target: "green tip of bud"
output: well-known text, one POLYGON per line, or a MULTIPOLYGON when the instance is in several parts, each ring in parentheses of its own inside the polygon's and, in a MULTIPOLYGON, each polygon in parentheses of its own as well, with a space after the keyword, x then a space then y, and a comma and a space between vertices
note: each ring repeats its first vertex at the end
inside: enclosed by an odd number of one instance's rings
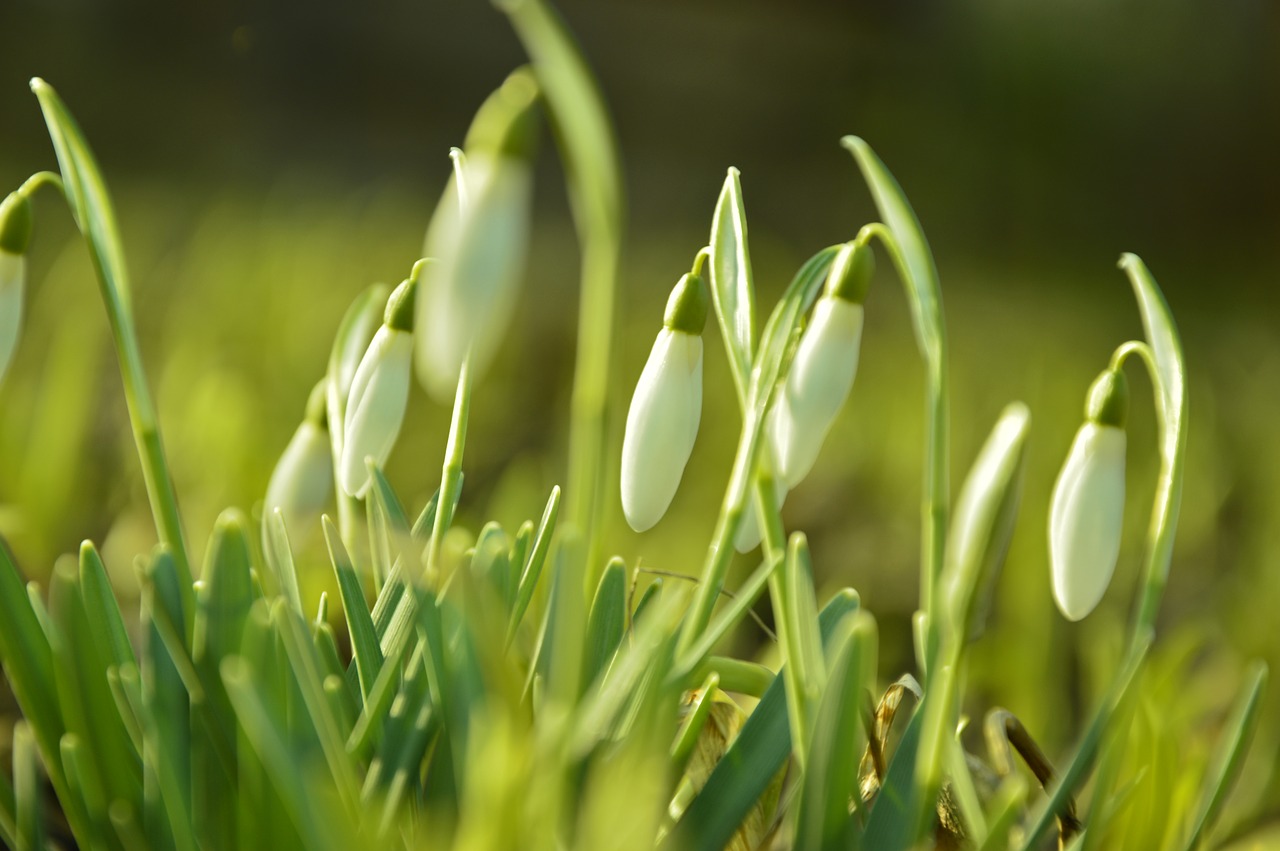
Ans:
POLYGON ((419 280, 422 270, 429 261, 420 259, 414 266, 410 276, 393 290, 388 299, 384 316, 384 324, 394 330, 412 332, 414 324, 416 294, 419 280))
POLYGON ((1128 404, 1128 392, 1127 381, 1123 373, 1118 370, 1108 369, 1101 373, 1089 388, 1085 406, 1085 416, 1088 421, 1103 425, 1124 427, 1126 421, 1128 404))
POLYGON ((682 276, 672 291, 666 306, 664 317, 664 325, 669 329, 693 335, 701 335, 705 325, 708 310, 709 298, 706 287, 701 276, 690 273, 682 276))
POLYGON ((327 406, 327 400, 328 378, 320 380, 313 388, 306 404, 305 419, 311 422, 321 429, 327 430, 328 425, 327 406))
POLYGON ((533 70, 526 65, 510 74, 502 85, 485 100, 474 118, 464 143, 465 150, 470 153, 483 152, 527 160, 533 157, 538 130, 536 104, 540 91, 533 70))
POLYGON ((834 260, 826 281, 825 290, 827 295, 840 298, 854 304, 862 304, 868 291, 875 266, 873 252, 868 245, 854 240, 843 245, 834 260))
POLYGON ((29 245, 34 223, 32 206, 28 198, 20 192, 11 192, 0 204, 0 249, 14 255, 24 255, 29 245))

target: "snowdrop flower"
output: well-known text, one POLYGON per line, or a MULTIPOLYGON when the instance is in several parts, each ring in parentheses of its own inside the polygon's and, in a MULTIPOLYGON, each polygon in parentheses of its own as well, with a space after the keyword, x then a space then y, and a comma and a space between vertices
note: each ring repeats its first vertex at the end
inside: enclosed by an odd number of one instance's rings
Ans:
POLYGON ((384 464, 394 445, 402 424, 408 400, 412 354, 412 336, 415 294, 420 274, 427 263, 419 261, 409 279, 399 285, 388 299, 384 322, 374 335, 356 371, 348 398, 343 427, 344 443, 338 472, 340 485, 348 495, 364 498, 371 481, 365 458, 372 457, 378 465, 384 464))
POLYGON ((849 394, 856 375, 863 321, 863 301, 874 267, 872 252, 867 246, 852 241, 844 246, 834 261, 822 295, 816 304, 811 322, 803 334, 784 384, 779 390, 768 416, 767 427, 780 484, 789 490, 799 484, 812 468, 827 434, 849 394))
POLYGON ((329 498, 333 480, 333 464, 326 410, 327 381, 321 381, 313 390, 308 402, 305 416, 276 465, 269 482, 264 505, 265 517, 278 508, 282 513, 286 527, 298 541, 315 525, 329 498))
POLYGON ((464 146, 465 155, 455 156, 455 171, 430 222, 423 254, 436 259, 425 279, 417 311, 418 328, 417 367, 426 388, 438 401, 452 400, 462 363, 469 356, 473 376, 487 367, 508 329, 527 248, 532 190, 531 164, 536 128, 534 106, 539 91, 530 70, 523 69, 512 74, 482 106, 473 123, 464 146))
POLYGON ((661 519, 673 499, 696 438, 701 412, 703 343, 701 335, 706 321, 708 298, 702 278, 689 273, 680 279, 668 300, 663 327, 659 333, 638 382, 627 417, 622 450, 621 483, 622 506, 629 525, 637 532, 648 530, 661 519))
POLYGON ((19 192, 9 194, 0 204, 0 381, 3 380, 17 343, 20 329, 23 306, 26 269, 26 253, 32 229, 32 212, 29 200, 19 192))
POLYGON ((1108 586, 1118 559, 1124 515, 1127 384, 1121 371, 1107 369, 1091 386, 1086 404, 1086 420, 1077 433, 1067 459, 1055 485, 1050 510, 1049 539, 1053 592, 1057 605, 1067 619, 1078 622, 1097 606, 1108 586))

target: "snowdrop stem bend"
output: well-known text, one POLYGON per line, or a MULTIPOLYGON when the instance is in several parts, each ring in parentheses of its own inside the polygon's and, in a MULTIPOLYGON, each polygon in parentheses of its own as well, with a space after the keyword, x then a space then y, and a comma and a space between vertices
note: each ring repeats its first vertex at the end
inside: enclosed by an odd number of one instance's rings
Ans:
POLYGON ((426 557, 426 565, 429 588, 440 576, 438 563, 441 543, 451 524, 461 482, 466 433, 471 395, 470 358, 466 357, 463 361, 459 376, 451 421, 442 468, 439 500, 426 557))
MULTIPOLYGON (((729 481, 694 598, 683 622, 677 653, 686 652, 706 627, 716 600, 723 586, 756 472, 763 439, 765 415, 776 384, 785 367, 784 361, 790 338, 801 319, 804 307, 817 296, 839 246, 831 246, 817 253, 801 267, 771 315, 759 344, 758 354, 753 365, 744 422, 729 481)), ((768 504, 776 498, 769 492, 760 496, 776 518, 776 507, 768 504)), ((783 549, 779 546, 765 551, 771 553, 783 549)))

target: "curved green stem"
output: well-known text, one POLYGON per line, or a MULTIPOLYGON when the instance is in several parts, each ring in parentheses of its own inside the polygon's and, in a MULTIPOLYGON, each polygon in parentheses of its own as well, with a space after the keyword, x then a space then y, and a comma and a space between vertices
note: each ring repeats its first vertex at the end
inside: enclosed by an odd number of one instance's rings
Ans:
MULTIPOLYGON (((924 657, 916 660, 926 677, 938 652, 939 638, 938 613, 936 609, 937 585, 942 571, 949 505, 948 482, 948 434, 949 382, 945 342, 945 329, 938 311, 936 323, 931 326, 932 344, 919 346, 926 366, 926 445, 922 502, 922 547, 920 572, 921 608, 926 617, 925 630, 924 657)), ((911 282, 911 269, 893 232, 885 224, 877 222, 863 226, 856 239, 865 245, 873 237, 878 239, 889 255, 912 303, 919 299, 911 282)), ((917 315, 922 312, 912 308, 917 315)))
MULTIPOLYGON (((183 609, 189 624, 195 607, 191 570, 174 486, 159 429, 158 418, 146 378, 132 312, 129 283, 122 244, 109 194, 94 157, 76 122, 52 87, 38 78, 31 80, 31 88, 39 100, 60 166, 62 188, 76 224, 87 242, 117 352, 131 425, 160 542, 171 552, 178 576, 183 609)), ((33 176, 34 186, 59 183, 46 172, 33 176)))
POLYGON ((52 186, 60 193, 65 194, 64 182, 58 173, 50 171, 41 171, 32 175, 19 187, 18 192, 28 199, 37 191, 45 186, 52 186))

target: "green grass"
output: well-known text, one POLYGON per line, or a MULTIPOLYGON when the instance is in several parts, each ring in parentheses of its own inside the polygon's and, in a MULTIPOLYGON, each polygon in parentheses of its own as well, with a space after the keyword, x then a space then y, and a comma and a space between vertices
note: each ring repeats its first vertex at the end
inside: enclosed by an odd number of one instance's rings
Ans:
MULTIPOLYGON (((1218 542, 1223 485, 1213 442, 1184 443, 1186 416, 1225 443, 1255 427, 1229 391, 1261 393, 1253 377, 1197 395, 1214 356, 1182 366, 1179 337, 1154 280, 1131 254, 1123 260, 1140 306, 1127 321, 1098 306, 958 287, 945 333, 938 276, 918 221, 896 182, 864 141, 849 141, 884 223, 847 235, 876 241, 888 259, 868 299, 863 372, 815 471, 780 510, 760 457, 767 409, 834 252, 760 262, 749 253, 743 183, 733 172, 712 221, 709 264, 718 325, 709 327, 704 429, 672 510, 655 531, 638 537, 623 528, 614 490, 618 421, 661 310, 616 288, 622 205, 608 119, 572 43, 546 8, 530 0, 510 6, 560 133, 583 256, 577 366, 569 391, 556 375, 528 381, 527 353, 568 328, 566 311, 545 305, 562 270, 531 272, 505 352, 488 376, 461 379, 452 415, 416 395, 400 443, 365 501, 336 506, 335 520, 300 530, 223 505, 254 506, 314 383, 360 353, 373 329, 339 321, 370 280, 405 274, 423 217, 393 192, 355 200, 324 215, 274 214, 252 221, 253 199, 228 193, 181 229, 133 198, 118 233, 103 172, 53 90, 39 86, 74 223, 91 250, 36 241, 30 313, 0 413, 0 500, 0 661, 22 717, 12 728, 12 769, 0 784, 0 840, 32 849, 66 834, 92 847, 717 847, 777 835, 791 848, 908 848, 931 843, 940 811, 976 848, 1048 848, 1069 795, 1085 827, 1080 847, 1192 848, 1250 828, 1280 801, 1267 759, 1280 732, 1265 709, 1266 662, 1241 670, 1239 647, 1274 663, 1278 653, 1264 611, 1280 580, 1252 567, 1193 612, 1178 578, 1218 542), (1043 529, 1050 483, 1079 418, 1084 389, 1116 343, 1140 333, 1151 343, 1156 416, 1135 381, 1129 509, 1119 572, 1101 608, 1081 626, 1065 626, 1049 601, 1043 529), (1045 794, 957 723, 1002 707, 1015 712, 1058 769, 1045 794), (887 736, 868 722, 884 688, 909 671, 924 685, 887 736), (759 555, 734 556, 731 544, 746 512, 762 509, 765 540, 759 555), (1017 440, 980 445, 1009 397, 1017 440), (86 284, 96 274, 111 322, 106 332, 86 284), (746 617, 753 608, 773 618, 776 644, 746 617), (59 558, 86 528, 99 543, 59 558), (110 339, 124 379, 107 381, 110 339), (140 282, 130 296, 124 245, 140 282), (1170 605, 1156 617, 1171 562, 1170 605), (646 566, 690 576, 654 581, 646 566), (1188 374, 1195 407, 1181 406, 1188 374), (993 586, 991 611, 974 604, 993 586)), ((621 283, 677 277, 638 258, 621 283)), ((1245 475, 1249 510, 1265 517, 1271 493, 1245 475)), ((1249 527, 1232 543, 1265 552, 1266 533, 1249 527)), ((565 248, 566 233, 543 224, 533 240, 565 248)), ((1273 344, 1223 337, 1222 345, 1253 346, 1274 361, 1273 344)), ((42 224, 61 215, 40 196, 42 224)))

